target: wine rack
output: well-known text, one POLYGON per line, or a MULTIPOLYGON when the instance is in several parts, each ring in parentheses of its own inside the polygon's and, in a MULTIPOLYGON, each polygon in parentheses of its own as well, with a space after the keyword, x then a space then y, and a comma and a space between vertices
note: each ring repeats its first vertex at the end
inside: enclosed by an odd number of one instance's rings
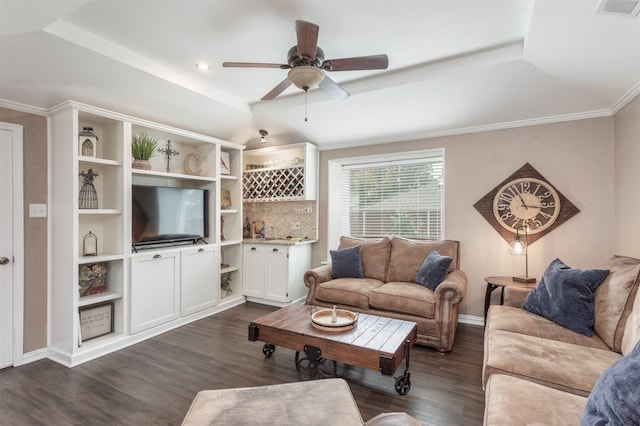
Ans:
POLYGON ((245 171, 243 178, 243 198, 246 200, 254 200, 261 199, 275 201, 285 201, 304 200, 305 196, 304 191, 304 167, 291 167, 290 168, 272 169, 266 169, 249 171, 245 171))
POLYGON ((309 142, 289 145, 244 151, 244 163, 246 167, 243 174, 242 184, 243 202, 295 201, 317 200, 317 164, 318 160, 317 147, 309 142))

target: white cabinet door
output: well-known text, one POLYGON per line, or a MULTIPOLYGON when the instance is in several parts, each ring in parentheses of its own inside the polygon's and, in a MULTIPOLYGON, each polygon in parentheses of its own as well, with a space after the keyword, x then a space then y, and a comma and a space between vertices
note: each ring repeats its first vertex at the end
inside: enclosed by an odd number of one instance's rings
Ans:
POLYGON ((178 250, 133 257, 131 263, 131 303, 130 307, 131 333, 136 333, 179 318, 180 256, 178 250))
POLYGON ((199 246, 181 251, 181 315, 183 316, 191 314, 216 305, 218 300, 219 288, 219 277, 218 266, 216 262, 215 246, 199 246))
POLYGON ((288 282, 288 249, 284 246, 265 246, 264 258, 265 262, 264 287, 264 299, 282 302, 287 302, 288 282))
POLYGON ((243 289, 245 296, 264 298, 264 286, 265 264, 264 250, 263 246, 257 245, 248 245, 244 247, 243 266, 243 289))
POLYGON ((303 282, 303 275, 310 268, 311 252, 311 246, 307 244, 294 245, 290 246, 282 245, 254 244, 256 245, 244 245, 243 273, 244 295, 261 299, 265 302, 268 301, 286 303, 303 298, 306 294, 307 290, 303 282))
POLYGON ((301 244, 290 247, 288 259, 287 292, 287 300, 288 302, 297 300, 306 297, 308 290, 304 283, 304 275, 307 270, 311 269, 311 244, 301 244))

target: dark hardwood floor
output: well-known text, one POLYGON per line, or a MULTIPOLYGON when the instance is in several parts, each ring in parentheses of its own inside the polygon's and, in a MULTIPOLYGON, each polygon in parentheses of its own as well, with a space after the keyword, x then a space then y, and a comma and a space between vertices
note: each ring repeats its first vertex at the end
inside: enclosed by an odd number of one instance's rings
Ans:
MULTIPOLYGON (((248 322, 276 308, 253 303, 247 303, 156 337, 128 348, 70 369, 48 360, 37 361, 17 368, 8 368, 0 371, 0 425, 180 425, 196 393, 201 390, 253 386, 299 381, 294 364, 295 351, 278 347, 271 358, 263 358, 261 342, 248 342, 247 330, 248 322)), ((410 355, 411 389, 407 395, 400 396, 395 392, 393 378, 372 371, 338 364, 338 374, 347 380, 365 421, 382 412, 405 411, 426 425, 482 425, 484 402, 481 380, 483 328, 462 324, 458 328, 455 345, 451 353, 442 355, 429 348, 415 346, 410 355)), ((404 363, 396 374, 404 371, 404 363)))

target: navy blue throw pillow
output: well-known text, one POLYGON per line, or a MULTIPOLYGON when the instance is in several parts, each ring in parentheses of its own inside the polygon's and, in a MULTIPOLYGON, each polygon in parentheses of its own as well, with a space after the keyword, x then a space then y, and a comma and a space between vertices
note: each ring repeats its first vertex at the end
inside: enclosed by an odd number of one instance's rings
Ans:
POLYGON ((544 317, 576 332, 588 336, 592 336, 595 310, 594 305, 594 293, 597 288, 606 278, 610 271, 598 269, 588 270, 572 269, 559 259, 554 259, 544 273, 539 283, 527 296, 522 307, 526 310, 544 317))
POLYGON ((336 279, 339 278, 363 278, 360 250, 362 246, 357 246, 338 250, 330 250, 330 254, 332 263, 332 278, 336 279))
POLYGON ((430 289, 435 291, 438 285, 443 281, 447 274, 450 265, 452 261, 452 257, 440 255, 436 250, 432 250, 426 258, 417 274, 415 281, 419 284, 423 285, 430 289))
POLYGON ((610 367, 600 376, 588 398, 581 420, 581 426, 603 425, 619 426, 640 424, 640 393, 637 388, 640 381, 640 342, 638 342, 633 350, 628 354, 620 359, 610 367))

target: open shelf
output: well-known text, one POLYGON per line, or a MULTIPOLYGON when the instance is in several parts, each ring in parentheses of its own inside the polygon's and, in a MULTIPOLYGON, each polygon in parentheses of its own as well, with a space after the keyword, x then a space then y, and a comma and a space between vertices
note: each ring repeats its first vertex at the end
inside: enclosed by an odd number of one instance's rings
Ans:
POLYGON ((216 178, 215 177, 205 176, 191 175, 178 173, 157 171, 153 170, 132 169, 132 174, 136 175, 145 176, 150 176, 162 178, 166 178, 188 180, 196 181, 215 182, 216 178))
POLYGON ((95 295, 85 296, 79 298, 78 306, 81 307, 101 303, 118 299, 122 298, 122 293, 114 291, 107 291, 107 292, 95 295))

